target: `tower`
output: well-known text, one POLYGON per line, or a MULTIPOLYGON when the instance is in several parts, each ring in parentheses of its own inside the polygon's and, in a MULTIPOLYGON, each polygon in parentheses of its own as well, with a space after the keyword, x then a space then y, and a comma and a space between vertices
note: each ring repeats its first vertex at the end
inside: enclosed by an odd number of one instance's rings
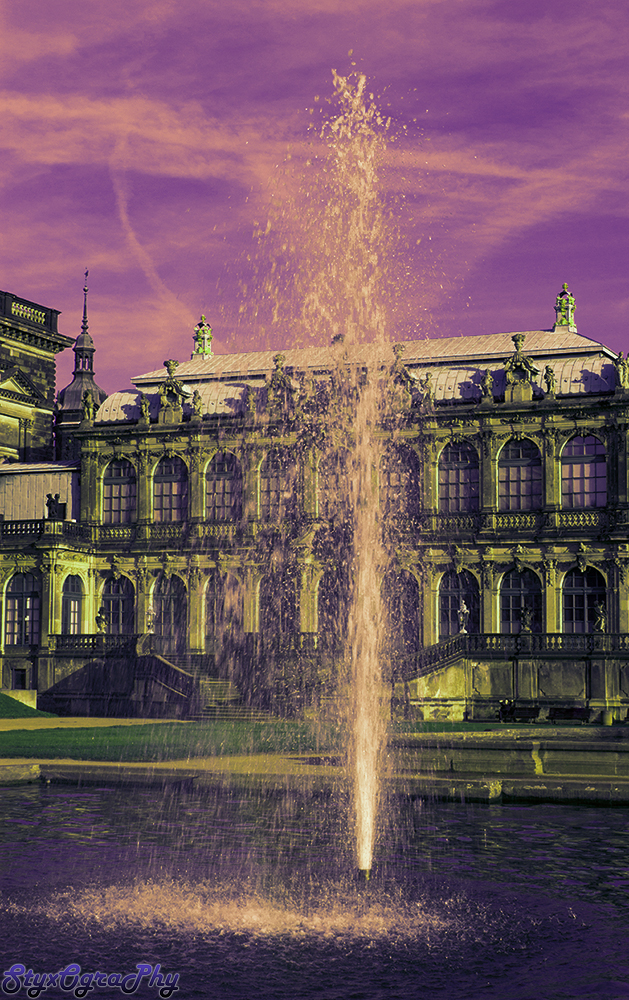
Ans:
POLYGON ((93 360, 95 349, 93 340, 88 330, 87 285, 88 270, 85 275, 83 320, 80 333, 74 344, 75 362, 72 382, 58 393, 56 424, 57 458, 62 459, 72 459, 79 454, 72 434, 85 418, 89 419, 107 397, 107 393, 96 384, 94 379, 93 360))

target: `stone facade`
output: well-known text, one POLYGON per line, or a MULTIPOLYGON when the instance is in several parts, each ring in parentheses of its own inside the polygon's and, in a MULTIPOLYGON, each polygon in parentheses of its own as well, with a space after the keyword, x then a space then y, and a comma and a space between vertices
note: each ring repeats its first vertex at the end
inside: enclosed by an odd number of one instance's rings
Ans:
POLYGON ((410 342, 398 346, 320 348, 215 356, 204 318, 196 329, 193 359, 132 379, 138 391, 117 393, 83 411, 73 435, 80 452, 80 510, 72 518, 49 506, 47 518, 13 518, 1 524, 0 582, 3 604, 2 648, 3 686, 51 691, 79 668, 132 649, 134 657, 156 657, 196 680, 198 691, 229 679, 246 701, 280 711, 301 711, 328 696, 342 658, 343 588, 351 590, 352 545, 337 488, 352 432, 334 439, 342 373, 353 372, 348 401, 366 379, 376 379, 387 402, 378 421, 369 501, 378 506, 388 561, 374 585, 384 596, 383 652, 395 711, 411 715, 456 718, 624 718, 629 706, 629 455, 629 375, 624 358, 575 332, 574 301, 565 285, 555 304, 557 321, 551 330, 410 342))

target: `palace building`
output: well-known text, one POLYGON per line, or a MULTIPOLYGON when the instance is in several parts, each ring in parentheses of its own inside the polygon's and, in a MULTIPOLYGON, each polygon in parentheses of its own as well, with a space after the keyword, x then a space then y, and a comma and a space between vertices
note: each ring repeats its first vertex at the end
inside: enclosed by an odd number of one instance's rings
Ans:
POLYGON ((602 344, 577 333, 574 300, 565 284, 554 303, 555 319, 550 329, 372 345, 213 355, 211 330, 203 317, 194 332, 192 358, 131 379, 136 390, 105 395, 95 383, 86 301, 82 331, 75 342, 56 333, 57 312, 0 292, 0 572, 2 689, 50 710, 70 714, 208 715, 236 702, 280 712, 301 713, 329 697, 340 667, 352 570, 351 516, 337 497, 351 446, 330 431, 341 372, 353 372, 354 386, 375 378, 389 403, 373 432, 377 440, 369 501, 378 506, 388 560, 375 584, 383 597, 383 655, 393 711, 415 718, 624 720, 629 706, 629 363, 602 344), (72 383, 53 402, 54 353, 72 345, 77 359, 72 383))

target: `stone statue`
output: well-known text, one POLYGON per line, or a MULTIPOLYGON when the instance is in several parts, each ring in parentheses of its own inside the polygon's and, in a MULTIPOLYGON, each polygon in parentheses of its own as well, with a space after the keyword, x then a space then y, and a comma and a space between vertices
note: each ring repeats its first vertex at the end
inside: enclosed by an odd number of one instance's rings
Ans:
POLYGON ((83 419, 90 422, 93 422, 95 414, 95 406, 93 397, 89 390, 85 390, 82 396, 82 401, 83 419))
POLYGON ((424 395, 424 403, 429 406, 433 405, 435 397, 435 389, 432 383, 432 372, 427 372, 424 377, 419 379, 419 385, 424 395))
POLYGON ((149 420, 149 399, 143 392, 140 396, 140 408, 141 418, 144 420, 149 420))
POLYGON ((614 363, 616 371, 616 383, 619 388, 628 389, 629 387, 629 358, 625 358, 622 351, 621 351, 614 363))
POLYGON ((539 371, 530 358, 523 353, 522 348, 525 338, 525 334, 515 334, 512 339, 517 351, 505 363, 505 372, 507 385, 512 385, 518 382, 532 383, 533 378, 539 374, 539 371))
POLYGON ((170 405, 167 392, 167 387, 165 383, 162 383, 159 387, 160 410, 166 410, 170 405))
POLYGON ((605 605, 601 603, 597 603, 594 607, 595 620, 594 623, 594 631, 600 633, 605 633, 607 630, 607 614, 605 605))
POLYGON ((555 395, 556 391, 557 381, 553 368, 550 366, 546 366, 543 377, 546 384, 546 393, 549 395, 555 395))
POLYGON ((95 621, 98 633, 103 634, 105 633, 107 623, 107 619, 105 610, 102 606, 95 617, 95 621))
POLYGON ((531 633, 533 629, 533 609, 528 605, 522 605, 520 616, 521 630, 522 633, 531 633))
POLYGON ((493 398, 493 390, 494 380, 491 371, 488 369, 485 371, 480 384, 482 396, 485 398, 493 398))
POLYGON ((54 496, 49 492, 46 497, 46 505, 48 512, 48 519, 57 521, 64 520, 66 504, 59 501, 59 493, 56 493, 54 496))
POLYGON ((201 395, 199 391, 195 390, 193 394, 192 403, 193 416, 197 418, 202 418, 203 414, 203 404, 201 395))
POLYGON ((459 629, 459 634, 467 634, 467 625, 469 620, 470 612, 464 600, 461 600, 457 614, 459 629))

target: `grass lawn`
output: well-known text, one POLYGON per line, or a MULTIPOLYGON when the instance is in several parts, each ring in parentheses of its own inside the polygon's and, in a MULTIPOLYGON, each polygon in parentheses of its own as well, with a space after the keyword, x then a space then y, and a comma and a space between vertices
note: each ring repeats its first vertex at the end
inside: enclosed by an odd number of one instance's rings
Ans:
MULTIPOLYGON (((103 761, 155 762, 222 755, 240 755, 270 753, 310 753, 337 752, 342 749, 342 734, 338 727, 322 727, 308 721, 262 721, 219 721, 161 724, 152 725, 74 729, 13 730, 0 733, 0 758, 28 757, 49 759, 56 758, 103 761)), ((451 732, 484 731, 504 728, 497 724, 469 723, 418 723, 396 722, 390 725, 390 733, 451 732)))
POLYGON ((272 753, 303 753, 329 751, 338 745, 331 730, 324 734, 318 733, 312 723, 285 721, 258 723, 254 722, 212 721, 134 726, 73 729, 12 730, 0 733, 0 758, 26 757, 49 758, 68 758, 80 760, 157 762, 209 756, 272 753))
POLYGON ((14 719, 18 718, 47 717, 54 717, 49 713, 43 712, 32 708, 7 695, 0 693, 0 718, 14 719))

